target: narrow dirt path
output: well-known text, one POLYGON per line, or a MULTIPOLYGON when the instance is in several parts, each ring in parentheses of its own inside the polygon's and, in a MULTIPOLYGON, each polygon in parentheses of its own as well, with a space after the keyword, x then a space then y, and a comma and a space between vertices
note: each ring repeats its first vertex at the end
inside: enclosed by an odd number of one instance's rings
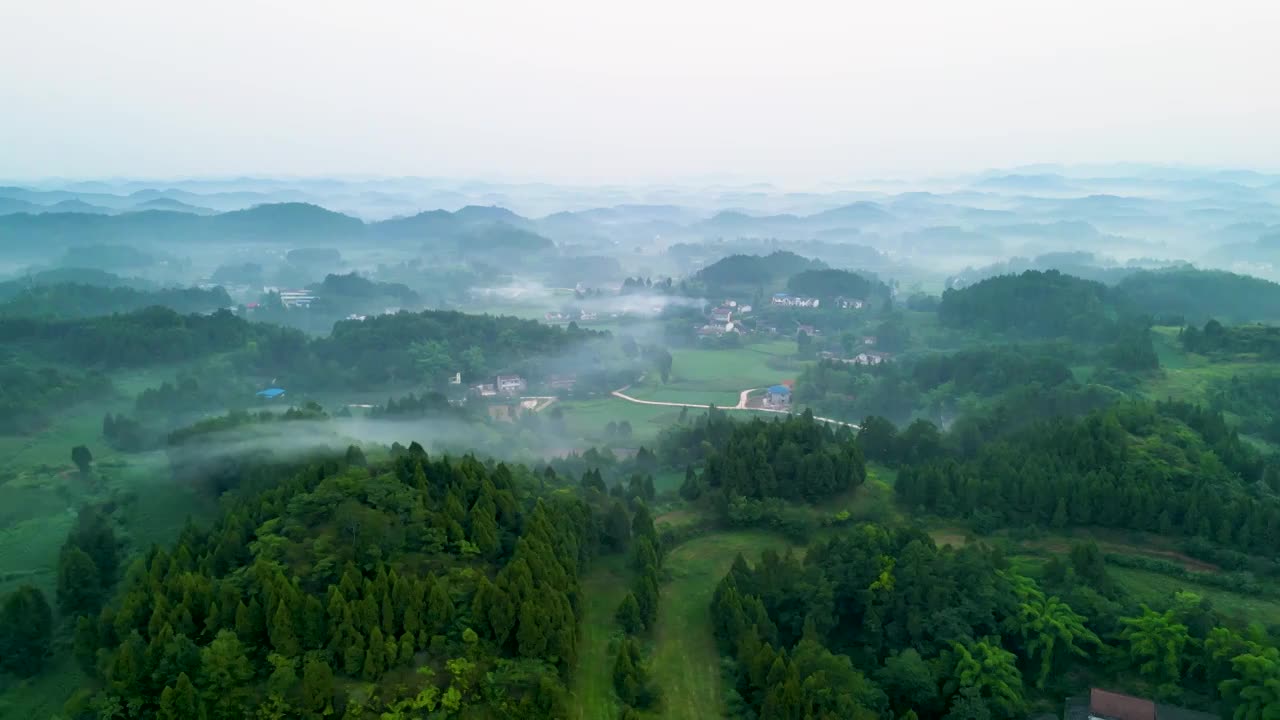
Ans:
MULTIPOLYGON (((631 387, 628 385, 611 392, 611 395, 620 399, 637 404, 657 406, 679 407, 701 409, 709 409, 711 405, 660 401, 643 400, 624 394, 631 387)), ((789 410, 766 408, 750 408, 746 406, 748 395, 755 389, 747 389, 740 393, 738 405, 731 407, 721 407, 720 410, 732 410, 756 412, 767 412, 790 415, 795 413, 789 410)), ((825 423, 846 426, 858 431, 861 427, 855 424, 824 417, 814 416, 814 419, 825 423)))

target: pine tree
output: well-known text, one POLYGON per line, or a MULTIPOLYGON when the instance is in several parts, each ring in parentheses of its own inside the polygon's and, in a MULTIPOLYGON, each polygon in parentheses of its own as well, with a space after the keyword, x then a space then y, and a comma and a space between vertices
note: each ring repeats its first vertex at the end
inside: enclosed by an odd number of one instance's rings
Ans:
POLYGON ((501 546, 499 541, 498 530, 493 503, 483 496, 472 508, 470 516, 471 533, 470 538, 485 557, 494 557, 497 553, 501 546))
POLYGON ((632 536, 636 538, 641 537, 648 538, 656 549, 657 543, 657 536, 652 517, 647 506, 642 503, 637 507, 632 520, 631 531, 632 536))
POLYGON ((59 557, 56 596, 58 606, 61 614, 71 616, 94 613, 99 609, 103 598, 103 591, 98 570, 91 557, 77 546, 69 543, 63 547, 59 557))
POLYGON ((312 657, 305 663, 301 686, 300 697, 300 706, 307 717, 323 717, 331 712, 335 685, 334 675, 329 665, 322 657, 312 657))
POLYGON ((67 539, 67 544, 76 546, 89 555, 98 571, 99 581, 102 588, 110 588, 116 581, 119 571, 119 546, 109 519, 95 507, 86 507, 79 512, 76 525, 67 539))
POLYGON ((1051 527, 1057 529, 1061 529, 1067 526, 1069 521, 1066 502, 1065 498, 1060 496, 1057 500, 1055 508, 1051 520, 1051 527))
POLYGON ((197 720, 204 716, 203 708, 198 700, 197 692, 188 675, 184 672, 178 676, 175 684, 171 687, 165 687, 161 695, 159 716, 161 720, 197 720))
POLYGON ((443 633, 452 619, 454 612, 454 607, 449 594, 447 583, 442 579, 438 579, 433 584, 427 602, 426 625, 425 629, 433 633, 443 633))
POLYGON ((614 687, 621 701, 627 705, 634 705, 639 694, 638 683, 636 682, 637 670, 634 664, 632 648, 634 642, 629 638, 625 638, 620 645, 618 653, 613 670, 613 677, 614 687))
POLYGON ((345 634, 343 653, 343 672, 352 677, 359 677, 363 671, 365 660, 365 647, 364 638, 357 630, 351 629, 345 634))
POLYGON ((653 543, 649 537, 645 536, 637 535, 634 542, 633 561, 633 567, 640 572, 653 572, 652 568, 658 567, 659 561, 653 543))
POLYGON ((51 649, 53 624, 52 611, 41 591, 30 585, 24 585, 4 598, 3 604, 0 608, 0 670, 5 670, 25 678, 34 675, 41 670, 51 649))
POLYGON ((615 501, 611 506, 606 516, 603 532, 605 541, 613 550, 621 550, 625 548, 630 540, 631 530, 631 519, 624 504, 620 501, 615 501))
POLYGON ((211 643, 201 651, 201 670, 204 705, 208 708, 209 720, 230 720, 242 718, 247 700, 251 693, 249 685, 254 675, 252 666, 236 633, 223 629, 211 643))
POLYGON ((391 603, 389 594, 384 593, 382 597, 380 617, 381 623, 381 628, 385 636, 394 637, 396 629, 395 614, 391 603))
POLYGON ((407 631, 401 635, 398 645, 398 661, 400 665, 410 666, 414 663, 415 647, 415 639, 412 633, 407 631))
POLYGON ((91 677, 96 677, 98 673, 97 662, 97 653, 100 646, 99 621, 97 616, 80 616, 77 621, 73 646, 76 659, 79 666, 85 674, 91 677))
POLYGON ((253 598, 247 606, 241 601, 236 610, 235 623, 235 635, 243 642, 254 648, 258 646, 264 632, 265 627, 262 610, 256 598, 253 598))
POLYGON ((615 615, 615 619, 627 634, 636 634, 644 629, 644 623, 638 603, 634 594, 629 592, 622 601, 615 615))
POLYGON ((318 596, 307 594, 303 602, 302 636, 298 639, 304 649, 319 649, 326 644, 328 631, 324 606, 318 596))
POLYGON ((542 658, 546 656, 549 641, 547 625, 550 621, 550 607, 542 603, 546 596, 533 596, 522 603, 519 614, 519 622, 517 628, 517 639, 521 656, 528 658, 542 658))
POLYGON ((687 466, 684 480, 679 490, 679 494, 682 499, 691 502, 701 498, 702 490, 699 479, 692 466, 687 466))
POLYGON ((287 602, 280 601, 277 610, 271 624, 268 629, 272 646, 276 652, 286 657, 296 657, 300 652, 300 647, 294 629, 293 619, 287 602))
POLYGON ((655 578, 652 573, 652 566, 638 576, 633 587, 633 591, 645 627, 652 627, 656 621, 659 597, 655 578))
POLYGON ((363 670, 363 679, 370 681, 376 681, 387 668, 386 647, 386 641, 380 629, 375 627, 370 634, 368 648, 365 654, 363 670))

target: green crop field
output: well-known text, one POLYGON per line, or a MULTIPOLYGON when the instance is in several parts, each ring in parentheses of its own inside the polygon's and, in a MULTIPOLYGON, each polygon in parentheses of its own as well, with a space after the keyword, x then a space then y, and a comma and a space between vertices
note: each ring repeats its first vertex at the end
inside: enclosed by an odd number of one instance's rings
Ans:
POLYGON ((614 619, 616 609, 626 594, 631 582, 631 573, 627 566, 627 555, 615 555, 597 559, 582 584, 582 592, 585 604, 578 649, 578 661, 573 676, 571 717, 581 720, 616 717, 621 710, 613 687, 612 671, 614 660, 611 643, 622 635, 614 619))
POLYGON ((672 579, 661 587, 661 600, 653 654, 650 662, 652 676, 664 693, 662 716, 672 718, 724 718, 725 711, 720 672, 720 658, 712 631, 709 605, 716 585, 727 571, 737 554, 741 553, 753 562, 758 560, 759 553, 768 548, 782 549, 791 546, 785 539, 768 533, 744 531, 713 534, 689 541, 675 548, 664 561, 664 569, 672 579))

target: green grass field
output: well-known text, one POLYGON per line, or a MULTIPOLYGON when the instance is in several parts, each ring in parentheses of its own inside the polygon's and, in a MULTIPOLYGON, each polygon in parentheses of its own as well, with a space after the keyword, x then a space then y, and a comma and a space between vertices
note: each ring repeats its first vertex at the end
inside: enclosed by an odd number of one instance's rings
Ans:
MULTIPOLYGON (((605 441, 604 429, 608 422, 630 421, 633 433, 632 437, 635 444, 651 444, 663 428, 676 423, 680 415, 680 408, 641 405, 610 396, 593 400, 577 401, 564 401, 556 405, 563 410, 567 429, 573 434, 590 442, 600 443, 605 441)), ((689 414, 700 411, 690 408, 689 414)))
MULTIPOLYGON (((164 453, 124 454, 112 450, 100 437, 104 413, 132 412, 136 393, 174 378, 176 367, 112 374, 115 393, 111 397, 70 408, 55 415, 48 426, 31 435, 0 437, 0 596, 23 584, 31 584, 44 591, 51 605, 54 601, 58 554, 82 504, 112 501, 119 539, 126 543, 126 553, 143 552, 154 543, 167 543, 177 536, 188 517, 207 518, 216 510, 216 501, 200 496, 193 488, 173 483, 164 453), (95 458, 91 477, 83 478, 70 461, 70 448, 81 443, 89 447, 95 458)), ((57 651, 50 670, 30 681, 16 682, 0 692, 0 718, 48 718, 57 716, 67 698, 82 679, 69 651, 69 625, 61 622, 55 641, 57 651)))
MULTIPOLYGON (((83 674, 69 651, 60 651, 42 673, 33 678, 15 681, 0 693, 0 718, 7 720, 47 720, 64 717, 62 713, 65 702, 80 686, 84 680, 83 674)), ((59 638, 55 642, 69 647, 71 640, 67 638, 59 638)))
POLYGON ((631 584, 631 573, 627 566, 627 556, 616 555, 597 559, 581 585, 585 604, 578 650, 578 662, 573 674, 571 717, 580 720, 592 720, 618 717, 620 707, 613 688, 612 670, 615 658, 610 650, 611 641, 622 636, 613 616, 631 584))
POLYGON ((1161 364, 1161 373, 1143 383, 1143 393, 1153 400, 1173 399, 1194 402, 1204 402, 1214 385, 1228 380, 1232 377, 1267 370, 1269 365, 1242 360, 1216 362, 1205 356, 1187 352, 1180 346, 1177 336, 1179 327, 1156 327, 1153 332, 1153 343, 1161 364))
POLYGON ((790 359, 795 351, 795 343, 790 341, 775 341, 766 343, 757 343, 730 350, 685 349, 672 351, 673 363, 671 376, 665 385, 657 375, 650 374, 645 381, 634 386, 628 394, 639 399, 725 406, 736 406, 741 390, 765 387, 796 378, 805 364, 790 359))
POLYGON ((1280 602, 1273 599, 1245 595, 1199 584, 1155 572, 1109 565, 1107 569, 1109 574, 1128 589, 1137 598, 1146 602, 1166 604, 1173 594, 1180 591, 1191 591, 1211 601, 1215 609, 1242 625, 1252 622, 1260 622, 1267 626, 1280 623, 1280 602))
POLYGON ((849 513, 849 522, 874 522, 888 524, 897 524, 903 522, 904 516, 894 503, 893 483, 896 478, 896 471, 877 465, 868 465, 868 474, 866 482, 853 490, 823 501, 813 506, 813 511, 820 521, 843 511, 849 513))
POLYGON ((742 553, 753 563, 764 549, 791 547, 785 539, 768 533, 744 531, 714 534, 691 540, 675 548, 665 559, 664 569, 671 579, 661 587, 661 601, 654 649, 651 659, 651 674, 664 693, 662 717, 683 719, 724 717, 725 711, 720 671, 720 657, 712 634, 709 604, 716 585, 727 571, 737 554, 742 553))

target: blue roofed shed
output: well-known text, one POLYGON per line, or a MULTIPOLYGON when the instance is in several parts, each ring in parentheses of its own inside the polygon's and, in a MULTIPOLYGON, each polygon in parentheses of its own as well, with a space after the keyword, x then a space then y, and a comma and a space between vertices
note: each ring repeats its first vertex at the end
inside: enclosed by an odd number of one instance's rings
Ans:
POLYGON ((285 390, 281 388, 268 388, 256 393, 257 396, 268 399, 275 399, 285 394, 285 390))
POLYGON ((780 384, 767 388, 764 400, 764 406, 774 408, 785 408, 790 406, 791 400, 791 391, 789 387, 780 384))

